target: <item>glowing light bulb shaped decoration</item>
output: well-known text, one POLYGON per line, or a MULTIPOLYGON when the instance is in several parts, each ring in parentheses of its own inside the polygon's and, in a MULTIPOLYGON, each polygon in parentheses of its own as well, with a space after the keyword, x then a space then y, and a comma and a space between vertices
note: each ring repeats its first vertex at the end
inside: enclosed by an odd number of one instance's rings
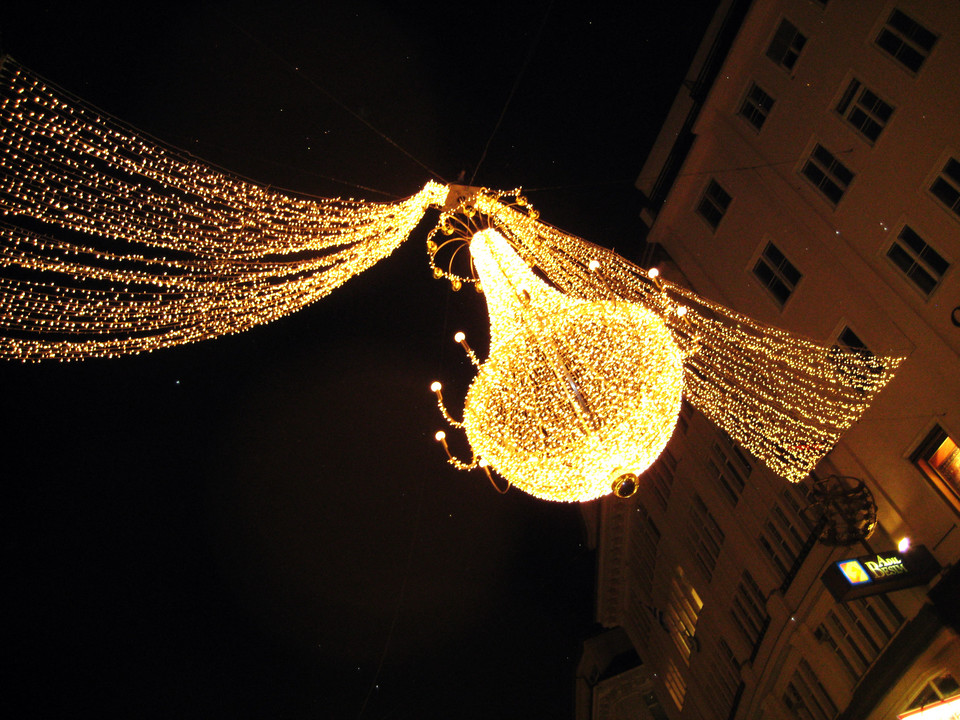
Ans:
POLYGON ((683 355, 662 320, 654 312, 631 302, 578 300, 553 289, 535 275, 499 232, 490 228, 474 235, 470 243, 471 256, 487 301, 490 324, 490 352, 470 386, 465 401, 463 426, 474 453, 515 487, 539 498, 560 501, 587 501, 609 494, 620 477, 641 474, 660 454, 676 426, 683 385, 683 355))

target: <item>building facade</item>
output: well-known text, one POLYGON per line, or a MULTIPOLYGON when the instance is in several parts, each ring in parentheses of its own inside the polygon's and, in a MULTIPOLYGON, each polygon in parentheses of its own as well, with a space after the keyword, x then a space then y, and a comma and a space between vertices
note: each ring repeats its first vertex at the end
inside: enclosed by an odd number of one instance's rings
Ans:
MULTIPOLYGON (((955 567, 960 557, 960 183, 960 4, 941 0, 731 0, 722 4, 636 184, 647 200, 648 245, 666 278, 689 285, 711 300, 842 351, 905 357, 895 378, 804 484, 791 485, 767 470, 691 407, 684 407, 675 436, 631 500, 605 499, 599 506, 598 621, 625 630, 642 662, 642 680, 669 719, 867 720, 902 717, 953 717, 960 712, 960 641, 956 632, 960 590, 955 567), (938 566, 919 585, 838 601, 821 578, 839 561, 856 557, 909 564, 918 556, 896 550, 902 539, 928 551, 938 566), (846 488, 862 483, 872 494, 878 523, 870 538, 842 548, 820 542, 831 518, 814 492, 833 483, 846 488)), ((591 716, 606 718, 598 692, 591 716)), ((606 679, 608 704, 617 678, 606 679)), ((641 707, 635 717, 655 717, 641 707)))

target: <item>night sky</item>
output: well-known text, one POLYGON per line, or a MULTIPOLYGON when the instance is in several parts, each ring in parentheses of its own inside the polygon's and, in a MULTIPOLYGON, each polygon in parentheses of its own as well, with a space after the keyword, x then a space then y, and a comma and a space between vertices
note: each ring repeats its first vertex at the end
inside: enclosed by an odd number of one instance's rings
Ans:
MULTIPOLYGON (((235 336, 142 356, 70 364, 0 365, 4 612, 1 637, 8 666, 0 707, 14 717, 233 718, 570 718, 580 641, 593 632, 595 567, 577 507, 540 502, 514 490, 500 497, 481 475, 455 472, 431 436, 442 425, 428 384, 442 379, 450 406, 457 408, 473 372, 451 335, 462 328, 481 356, 485 353, 483 297, 432 280, 423 247, 430 216, 396 254, 310 308, 282 321, 235 336)), ((523 187, 546 221, 634 257, 638 250, 636 175, 716 3, 601 2, 586 3, 214 3, 18 3, 0 15, 3 51, 41 75, 157 138, 257 181, 316 195, 389 200, 414 194, 428 179, 470 179, 490 142, 473 184, 499 188, 523 187)), ((466 442, 451 435, 452 449, 467 455, 466 442)))

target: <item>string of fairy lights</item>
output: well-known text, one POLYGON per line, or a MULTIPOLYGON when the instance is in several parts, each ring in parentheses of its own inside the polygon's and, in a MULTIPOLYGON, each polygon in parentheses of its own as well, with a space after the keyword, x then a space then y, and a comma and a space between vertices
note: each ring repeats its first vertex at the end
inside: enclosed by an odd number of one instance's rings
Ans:
POLYGON ((318 299, 394 251, 420 221, 427 208, 445 198, 445 188, 432 182, 409 200, 396 203, 300 198, 238 178, 150 140, 5 58, 0 69, 0 197, 4 217, 20 221, 0 223, 0 266, 10 273, 0 279, 0 355, 26 360, 71 359, 142 352, 237 332, 287 315, 318 299), (45 234, 49 225, 67 231, 70 240, 45 234))
POLYGON ((491 470, 534 496, 576 502, 635 487, 637 476, 653 462, 673 432, 682 396, 774 471, 793 481, 803 479, 892 377, 899 360, 824 348, 794 334, 759 323, 669 283, 608 250, 544 224, 522 194, 429 183, 413 197, 394 203, 300 197, 240 178, 173 149, 96 110, 5 57, 0 70, 0 357, 25 361, 68 360, 139 353, 234 333, 277 319, 319 299, 394 251, 432 207, 442 211, 426 243, 434 278, 448 280, 455 291, 469 283, 485 295, 490 316, 490 355, 482 362, 457 335, 478 371, 465 400, 462 422, 446 409, 438 382, 433 385, 444 419, 465 432, 473 453, 467 461, 448 455, 455 468, 491 470), (456 270, 456 257, 466 261, 466 271, 456 270))

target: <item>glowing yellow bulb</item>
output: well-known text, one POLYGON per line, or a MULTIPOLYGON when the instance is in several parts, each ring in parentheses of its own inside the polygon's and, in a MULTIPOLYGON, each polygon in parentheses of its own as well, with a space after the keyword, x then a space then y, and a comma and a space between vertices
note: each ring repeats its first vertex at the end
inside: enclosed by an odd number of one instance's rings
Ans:
POLYGON ((442 384, 438 381, 434 381, 431 385, 430 387, 431 391, 436 392, 434 393, 439 392, 442 388, 442 384))
POLYGON ((649 276, 652 280, 658 277, 660 273, 658 269, 654 267, 655 268, 650 268, 647 272, 648 278, 649 276))
POLYGON ((491 351, 466 395, 463 426, 475 454, 486 459, 490 466, 517 488, 546 500, 587 501, 610 493, 617 479, 628 474, 639 475, 656 459, 673 432, 679 410, 683 382, 682 355, 663 322, 650 310, 632 303, 576 300, 551 288, 536 277, 497 231, 489 230, 476 234, 469 245, 477 272, 485 288, 491 327, 491 351))
POLYGON ((439 442, 441 442, 445 440, 446 436, 445 432, 441 430, 436 432, 435 436, 435 440, 439 442))
POLYGON ((903 537, 898 543, 898 552, 902 553, 906 552, 910 548, 911 542, 909 537, 903 537))
POLYGON ((462 343, 465 339, 465 334, 462 332, 457 332, 454 336, 454 340, 458 343, 462 343))

